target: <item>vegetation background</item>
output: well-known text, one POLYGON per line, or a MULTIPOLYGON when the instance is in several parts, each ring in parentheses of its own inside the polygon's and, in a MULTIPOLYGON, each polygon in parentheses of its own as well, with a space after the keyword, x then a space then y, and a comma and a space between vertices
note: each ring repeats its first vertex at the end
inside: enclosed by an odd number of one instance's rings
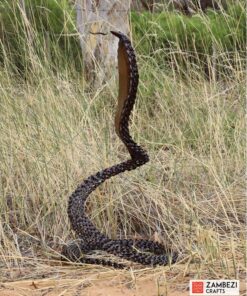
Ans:
POLYGON ((68 196, 85 177, 101 169, 126 159, 127 154, 114 131, 113 120, 116 103, 118 78, 114 76, 98 89, 90 89, 83 77, 83 62, 75 22, 75 13, 72 4, 64 0, 26 0, 25 15, 16 1, 1 0, 0 5, 0 189, 0 279, 11 292, 16 287, 27 292, 29 288, 38 293, 49 292, 52 287, 62 295, 70 295, 70 289, 88 289, 100 280, 94 276, 96 271, 100 273, 102 279, 115 279, 119 287, 138 290, 138 281, 148 277, 154 284, 153 295, 173 295, 166 292, 169 286, 186 291, 189 278, 244 278, 246 262, 245 253, 245 215, 246 211, 245 184, 245 133, 246 25, 245 2, 237 0, 229 6, 227 11, 199 13, 190 18, 166 9, 156 13, 132 11, 130 15, 133 43, 137 53, 140 76, 138 99, 133 115, 131 130, 135 139, 149 151, 151 162, 138 170, 123 174, 107 182, 93 193, 88 204, 90 216, 96 225, 111 237, 139 237, 154 238, 178 250, 182 259, 172 267, 142 268, 134 265, 130 271, 117 272, 103 267, 93 266, 61 266, 59 255, 62 244, 73 238, 66 212, 68 196), (29 287, 6 283, 30 278, 29 287), (33 280, 42 278, 48 283, 45 288, 40 288, 33 280))

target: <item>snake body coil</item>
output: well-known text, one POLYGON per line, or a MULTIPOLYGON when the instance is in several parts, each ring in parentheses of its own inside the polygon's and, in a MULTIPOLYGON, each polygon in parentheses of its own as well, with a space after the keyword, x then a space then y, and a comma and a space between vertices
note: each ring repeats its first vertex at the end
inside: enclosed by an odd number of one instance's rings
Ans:
MULTIPOLYGON (((149 161, 147 153, 138 145, 134 141, 129 133, 129 118, 135 102, 139 76, 136 61, 135 54, 130 41, 125 35, 119 32, 111 31, 111 33, 119 38, 118 57, 119 81, 119 88, 118 105, 115 120, 115 129, 119 137, 126 147, 131 157, 132 158, 121 163, 105 169, 87 178, 74 192, 69 198, 68 215, 73 229, 79 237, 79 239, 63 247, 62 255, 71 261, 75 261, 85 263, 108 265, 118 268, 123 268, 124 265, 101 259, 85 258, 80 254, 87 254, 94 250, 101 250, 125 259, 147 265, 167 265, 169 261, 169 256, 163 246, 156 242, 145 240, 135 240, 129 239, 117 240, 113 240, 100 232, 89 219, 85 212, 85 203, 90 193, 106 180, 125 171, 133 170, 149 161)), ((176 261, 177 256, 174 252, 171 259, 172 263, 176 261)))

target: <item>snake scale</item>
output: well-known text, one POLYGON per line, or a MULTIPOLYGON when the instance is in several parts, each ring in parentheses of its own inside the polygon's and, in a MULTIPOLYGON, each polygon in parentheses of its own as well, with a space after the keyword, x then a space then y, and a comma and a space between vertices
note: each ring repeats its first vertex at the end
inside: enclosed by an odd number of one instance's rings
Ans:
POLYGON ((164 248, 164 246, 157 242, 142 239, 138 240, 128 239, 115 240, 108 237, 100 232, 89 219, 85 212, 85 204, 89 195, 101 184, 108 179, 121 173, 133 170, 149 161, 149 158, 145 150, 134 142, 129 132, 129 118, 135 102, 139 78, 136 60, 135 53, 130 41, 125 35, 120 32, 111 31, 112 34, 119 38, 118 51, 119 86, 118 105, 115 120, 115 128, 117 134, 127 149, 131 157, 129 160, 123 162, 108 168, 102 170, 84 180, 71 195, 69 199, 68 212, 69 219, 73 229, 79 238, 63 247, 62 254, 63 260, 85 263, 98 264, 110 266, 117 268, 124 268, 125 265, 108 260, 96 258, 87 258, 84 254, 89 254, 93 251, 100 250, 128 260, 146 265, 167 265, 169 262, 174 263, 177 258, 177 253, 172 253, 164 248))

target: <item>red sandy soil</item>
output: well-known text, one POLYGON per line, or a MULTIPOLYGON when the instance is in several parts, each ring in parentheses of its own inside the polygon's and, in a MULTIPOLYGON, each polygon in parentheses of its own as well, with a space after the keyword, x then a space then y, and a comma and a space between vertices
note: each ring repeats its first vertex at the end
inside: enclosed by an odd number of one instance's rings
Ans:
POLYGON ((180 284, 175 286, 174 284, 178 279, 174 279, 174 275, 167 271, 154 271, 151 269, 147 269, 136 271, 123 271, 100 268, 81 268, 61 267, 57 269, 57 274, 54 269, 49 275, 49 269, 37 271, 37 267, 33 272, 25 270, 20 272, 16 270, 8 274, 10 279, 0 283, 0 296, 123 296, 183 296, 188 295, 188 285, 189 281, 187 280, 180 284), (18 276, 22 280, 15 281, 18 276), (42 279, 43 276, 47 277, 42 279), (28 278, 26 281, 24 278, 28 278))
MULTIPOLYGON (((0 296, 189 296, 189 280, 196 277, 196 273, 190 273, 184 264, 171 268, 156 268, 158 269, 147 268, 135 270, 115 270, 110 268, 82 266, 50 266, 36 262, 33 266, 2 270, 0 272, 0 280, 2 277, 2 282, 0 282, 0 296)), ((240 295, 247 295, 245 283, 245 272, 240 275, 241 281, 240 295)))
POLYGON ((46 280, 33 280, 14 282, 1 285, 0 292, 0 296, 30 296, 28 295, 37 296, 63 296, 113 296, 145 296, 143 295, 152 296, 187 296, 188 292, 184 286, 184 291, 172 290, 167 287, 158 286, 155 280, 143 280, 139 281, 133 285, 133 283, 126 283, 124 284, 120 281, 116 279, 112 280, 101 280, 94 282, 88 282, 82 279, 66 280, 46 280))
MULTIPOLYGON (((185 284, 169 285, 164 281, 162 284, 162 276, 155 277, 155 276, 150 277, 146 276, 136 279, 127 279, 121 275, 115 275, 110 278, 108 274, 105 279, 98 278, 97 274, 89 277, 82 274, 76 279, 59 279, 54 277, 54 279, 28 280, 19 281, 4 283, 0 284, 0 295, 3 296, 188 296, 189 292, 188 285, 189 281, 185 284)), ((243 282, 241 285, 241 295, 246 295, 246 291, 243 282)))

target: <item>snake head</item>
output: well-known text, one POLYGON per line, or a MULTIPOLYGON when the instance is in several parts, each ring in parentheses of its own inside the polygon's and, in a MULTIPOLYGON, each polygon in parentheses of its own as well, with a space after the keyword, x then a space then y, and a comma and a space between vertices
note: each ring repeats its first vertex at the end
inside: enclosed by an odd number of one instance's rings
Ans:
POLYGON ((116 32, 118 31, 110 31, 112 34, 120 39, 124 36, 120 31, 116 32))

